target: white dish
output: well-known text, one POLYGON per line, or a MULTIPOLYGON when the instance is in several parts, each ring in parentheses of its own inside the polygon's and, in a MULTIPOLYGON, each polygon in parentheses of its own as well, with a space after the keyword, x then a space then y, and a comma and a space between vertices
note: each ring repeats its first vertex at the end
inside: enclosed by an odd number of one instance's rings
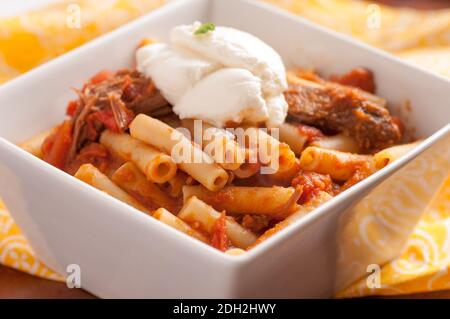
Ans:
POLYGON ((397 255, 435 192, 450 170, 450 81, 404 63, 397 58, 264 4, 254 1, 201 0, 189 1, 176 1, 79 48, 0 87, 0 193, 15 219, 44 263, 63 274, 70 263, 81 266, 81 283, 84 288, 101 297, 195 298, 286 297, 326 297, 365 274, 368 264, 382 264, 397 255), (79 86, 86 78, 102 69, 117 69, 131 65, 136 44, 142 37, 150 36, 165 39, 171 27, 196 20, 207 21, 238 28, 256 35, 275 48, 289 66, 313 65, 322 72, 331 73, 343 72, 357 66, 366 66, 375 72, 379 95, 387 98, 391 105, 401 105, 409 99, 413 110, 408 116, 419 136, 430 137, 402 158, 331 200, 287 229, 275 235, 246 254, 239 256, 225 255, 137 211, 133 208, 56 169, 13 145, 57 123, 62 119, 67 101, 73 96, 69 88, 79 86), (369 222, 377 240, 371 241, 364 229, 369 222))

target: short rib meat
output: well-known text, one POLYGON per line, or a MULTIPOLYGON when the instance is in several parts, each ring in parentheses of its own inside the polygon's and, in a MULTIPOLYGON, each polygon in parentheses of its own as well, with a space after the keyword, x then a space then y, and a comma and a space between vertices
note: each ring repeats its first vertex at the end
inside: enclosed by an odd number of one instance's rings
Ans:
POLYGON ((329 133, 342 133, 355 138, 362 152, 373 152, 393 145, 399 141, 401 137, 400 129, 391 116, 388 110, 369 93, 361 90, 325 81, 315 82, 299 78, 290 81, 289 88, 284 92, 289 108, 289 119, 317 127, 329 133))

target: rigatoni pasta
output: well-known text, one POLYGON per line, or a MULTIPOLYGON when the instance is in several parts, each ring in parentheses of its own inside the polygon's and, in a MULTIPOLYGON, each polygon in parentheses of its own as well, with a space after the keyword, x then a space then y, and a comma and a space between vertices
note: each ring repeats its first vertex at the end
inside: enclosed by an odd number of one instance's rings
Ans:
POLYGON ((300 156, 300 167, 305 170, 314 171, 323 174, 329 174, 334 179, 341 181, 345 181, 351 178, 360 167, 371 164, 373 160, 373 156, 369 155, 363 155, 337 151, 312 146, 305 149, 300 156))
POLYGON ((259 160, 263 165, 271 168, 272 169, 271 173, 286 171, 294 165, 295 159, 295 154, 286 143, 281 143, 269 134, 261 129, 250 127, 245 130, 245 142, 247 147, 251 150, 253 150, 253 154, 257 154, 259 160))
POLYGON ((92 186, 122 201, 132 206, 137 209, 149 214, 152 212, 145 207, 145 206, 138 202, 135 198, 128 194, 110 180, 107 176, 100 172, 97 168, 90 164, 84 164, 77 171, 74 176, 79 179, 92 186))
POLYGON ((182 121, 183 127, 187 128, 193 136, 200 135, 203 149, 206 153, 214 159, 214 161, 225 169, 234 171, 240 167, 245 162, 246 156, 246 150, 241 147, 235 140, 235 137, 230 133, 201 121, 199 121, 201 126, 199 129, 196 129, 194 120, 190 119, 186 119, 182 121))
POLYGON ((308 136, 301 133, 297 126, 289 123, 284 123, 278 127, 279 133, 279 140, 284 143, 288 144, 292 151, 293 151, 297 154, 301 154, 306 145, 308 141, 308 136))
POLYGON ((178 198, 182 197, 182 189, 185 184, 186 184, 189 177, 187 174, 179 170, 175 176, 165 183, 162 186, 170 196, 174 198, 178 198))
POLYGON ((319 192, 313 199, 305 205, 301 206, 293 213, 278 223, 273 227, 269 229, 257 239, 253 246, 255 246, 272 236, 276 233, 280 231, 290 225, 315 209, 325 202, 332 198, 332 196, 325 192, 319 192))
POLYGON ((105 130, 100 137, 100 143, 123 158, 128 161, 132 161, 147 177, 150 180, 157 183, 162 183, 166 182, 175 176, 178 167, 170 156, 134 138, 127 134, 120 134, 114 133, 108 130, 105 130))
MULTIPOLYGON (((215 223, 220 216, 220 213, 193 195, 185 203, 178 216, 187 223, 196 224, 204 231, 211 234, 215 223)), ((228 218, 226 222, 226 229, 228 237, 234 246, 245 249, 254 243, 258 239, 255 235, 232 219, 228 218)))
POLYGON ((147 179, 134 164, 130 162, 126 162, 115 171, 111 178, 111 180, 128 193, 139 200, 143 204, 151 210, 161 207, 173 212, 178 211, 179 207, 179 202, 161 190, 158 186, 147 179))
POLYGON ((261 166, 262 165, 258 162, 254 163, 244 163, 237 169, 233 171, 234 175, 239 178, 248 178, 254 175, 260 170, 261 166))
POLYGON ((359 152, 359 148, 355 140, 351 137, 347 136, 343 134, 338 134, 331 136, 323 136, 318 138, 314 141, 310 143, 311 146, 315 146, 321 148, 336 150, 342 152, 357 153, 359 152))
POLYGON ((295 193, 295 189, 291 187, 280 187, 276 186, 270 187, 250 187, 228 186, 217 192, 212 192, 200 186, 183 186, 183 194, 184 202, 187 202, 190 197, 195 196, 200 199, 211 205, 216 209, 220 211, 224 210, 231 213, 242 214, 259 214, 268 215, 276 217, 294 208, 295 202, 291 207, 287 206, 295 193))
POLYGON ((200 149, 194 145, 182 134, 166 124, 143 114, 139 114, 130 125, 130 132, 132 136, 140 140, 163 150, 172 156, 176 153, 178 165, 181 169, 197 180, 209 190, 214 191, 221 189, 227 182, 228 176, 225 170, 214 163, 212 159, 200 149))
POLYGON ((203 242, 208 243, 209 241, 207 237, 200 232, 194 229, 182 220, 170 212, 163 208, 159 208, 153 213, 153 217, 162 222, 186 234, 203 242))
POLYGON ((380 151, 374 154, 374 164, 377 169, 381 169, 399 158, 418 145, 422 141, 415 141, 417 142, 407 144, 399 145, 394 146, 380 151))
POLYGON ((19 144, 18 146, 37 157, 42 158, 43 154, 42 153, 42 145, 47 138, 53 133, 55 132, 56 128, 52 128, 50 129, 45 131, 41 133, 36 135, 29 139, 19 144))

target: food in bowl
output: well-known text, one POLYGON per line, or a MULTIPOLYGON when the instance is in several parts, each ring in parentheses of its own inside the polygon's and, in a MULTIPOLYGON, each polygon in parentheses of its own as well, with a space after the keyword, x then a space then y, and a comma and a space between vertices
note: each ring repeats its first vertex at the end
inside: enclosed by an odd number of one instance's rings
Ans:
POLYGON ((195 22, 189 25, 181 25, 172 29, 169 44, 145 38, 136 50, 136 68, 116 71, 101 71, 89 79, 81 89, 75 90, 78 97, 67 104, 67 118, 58 126, 20 145, 50 164, 123 201, 158 220, 224 252, 234 255, 245 252, 310 212, 323 203, 387 165, 415 146, 417 142, 405 144, 402 121, 391 115, 383 98, 377 96, 374 76, 370 70, 359 67, 345 74, 322 78, 313 70, 286 70, 282 60, 275 50, 255 36, 236 29, 195 22))

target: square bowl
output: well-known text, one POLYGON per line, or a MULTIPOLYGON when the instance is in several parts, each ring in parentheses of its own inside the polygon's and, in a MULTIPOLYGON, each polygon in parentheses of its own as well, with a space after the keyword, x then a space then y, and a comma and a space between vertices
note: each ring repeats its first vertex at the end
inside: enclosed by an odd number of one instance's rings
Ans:
POLYGON ((369 264, 382 264, 399 254, 406 240, 450 169, 450 81, 407 64, 392 56, 260 2, 247 0, 178 0, 76 49, 0 87, 0 194, 37 254, 47 265, 63 275, 70 264, 80 265, 82 287, 101 297, 174 298, 235 298, 328 297, 365 274, 369 264), (392 106, 400 106, 409 101, 413 109, 407 115, 418 135, 427 138, 402 158, 337 196, 283 231, 276 234, 244 255, 234 256, 223 254, 169 227, 123 203, 62 172, 22 150, 14 144, 58 123, 64 117, 64 106, 73 96, 68 88, 82 84, 84 80, 101 69, 116 69, 131 66, 136 45, 140 39, 150 36, 166 40, 172 26, 197 20, 240 28, 256 35, 274 47, 281 55, 287 66, 313 66, 324 74, 342 72, 358 66, 368 67, 375 72, 379 95, 385 97, 392 106))

